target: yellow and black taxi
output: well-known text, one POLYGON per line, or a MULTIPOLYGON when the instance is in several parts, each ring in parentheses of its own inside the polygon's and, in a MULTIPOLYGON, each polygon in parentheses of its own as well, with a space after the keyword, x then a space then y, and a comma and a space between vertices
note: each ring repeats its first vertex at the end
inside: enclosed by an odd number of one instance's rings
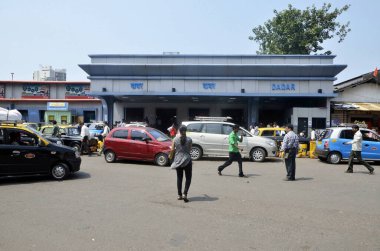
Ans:
POLYGON ((67 177, 71 174, 80 170, 81 160, 79 153, 70 147, 53 143, 47 139, 39 132, 29 126, 15 123, 3 122, 0 121, 0 176, 34 175, 35 174, 50 174, 55 180, 61 180, 67 177))
MULTIPOLYGON (((82 146, 82 138, 78 129, 78 127, 70 125, 59 125, 59 129, 60 139, 64 145, 69 146, 73 148, 77 151, 80 151, 82 146)), ((46 138, 50 140, 50 141, 55 141, 54 139, 52 140, 52 136, 54 127, 53 125, 47 125, 41 127, 40 131, 46 138)))

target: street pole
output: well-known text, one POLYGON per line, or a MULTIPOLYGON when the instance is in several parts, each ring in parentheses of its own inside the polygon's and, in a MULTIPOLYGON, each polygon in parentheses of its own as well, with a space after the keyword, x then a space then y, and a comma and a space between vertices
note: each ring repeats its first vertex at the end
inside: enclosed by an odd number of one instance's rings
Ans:
POLYGON ((12 71, 11 76, 13 82, 13 77, 14 73, 12 71))

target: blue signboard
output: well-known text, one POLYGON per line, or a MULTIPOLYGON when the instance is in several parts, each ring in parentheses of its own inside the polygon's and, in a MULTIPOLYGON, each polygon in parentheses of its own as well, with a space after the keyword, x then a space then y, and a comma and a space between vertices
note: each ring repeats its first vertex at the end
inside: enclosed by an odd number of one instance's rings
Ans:
POLYGON ((293 83, 276 83, 272 84, 272 91, 295 91, 295 84, 293 83))
POLYGON ((131 88, 135 90, 136 89, 143 89, 143 83, 139 82, 134 82, 130 84, 131 88))
POLYGON ((209 83, 203 83, 203 87, 205 90, 209 89, 212 90, 210 89, 215 89, 216 87, 216 83, 212 83, 208 82, 209 83))

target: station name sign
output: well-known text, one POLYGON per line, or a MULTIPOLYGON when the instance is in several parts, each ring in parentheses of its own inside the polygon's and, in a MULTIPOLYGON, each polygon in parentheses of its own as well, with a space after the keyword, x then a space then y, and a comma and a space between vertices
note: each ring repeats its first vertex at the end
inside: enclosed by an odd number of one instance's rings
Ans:
POLYGON ((130 83, 131 88, 135 90, 138 89, 143 89, 143 83, 139 82, 132 82, 134 83, 130 83))
POLYGON ((203 84, 203 89, 207 89, 205 90, 209 89, 212 90, 210 89, 215 89, 216 87, 216 83, 206 82, 204 83, 203 84))
POLYGON ((272 86, 272 91, 295 91, 295 84, 293 83, 273 83, 272 86))

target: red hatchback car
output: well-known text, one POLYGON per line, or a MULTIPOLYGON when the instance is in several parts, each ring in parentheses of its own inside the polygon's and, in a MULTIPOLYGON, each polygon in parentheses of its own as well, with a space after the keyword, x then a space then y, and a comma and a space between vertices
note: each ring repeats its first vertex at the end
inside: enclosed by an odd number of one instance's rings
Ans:
POLYGON ((114 162, 118 159, 125 159, 147 161, 153 161, 160 166, 165 166, 169 164, 168 156, 171 149, 172 140, 169 137, 157 129, 146 127, 128 126, 130 127, 121 127, 115 128, 106 136, 104 144, 104 153, 106 162, 110 163, 114 162))

